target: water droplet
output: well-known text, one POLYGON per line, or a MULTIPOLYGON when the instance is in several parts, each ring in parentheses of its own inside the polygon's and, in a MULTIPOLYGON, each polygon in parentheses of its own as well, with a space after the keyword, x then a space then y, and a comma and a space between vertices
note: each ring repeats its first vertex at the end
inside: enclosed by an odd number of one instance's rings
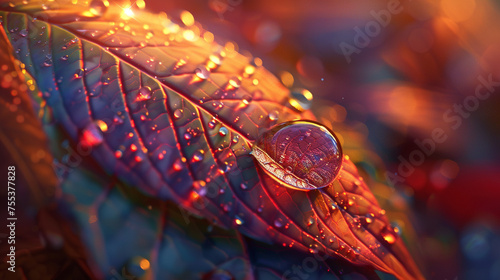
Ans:
POLYGON ((209 69, 205 66, 201 65, 203 66, 199 66, 195 69, 195 73, 198 78, 202 79, 206 79, 208 78, 210 73, 209 69))
POLYGON ((92 147, 101 144, 103 141, 103 137, 102 132, 96 123, 92 122, 89 124, 83 129, 81 137, 81 141, 83 145, 92 147))
POLYGON ((77 69, 74 75, 75 78, 82 78, 84 74, 84 69, 77 69))
POLYGON ((238 77, 234 77, 229 80, 229 85, 230 85, 235 88, 239 88, 241 85, 241 78, 238 77))
POLYGON ((188 132, 187 131, 184 135, 184 137, 186 140, 190 140, 192 138, 192 134, 188 132))
POLYGON ((147 100, 151 99, 151 95, 152 91, 151 87, 147 86, 144 86, 139 89, 139 96, 141 100, 147 100))
POLYGON ((193 182, 193 187, 197 194, 201 196, 205 196, 207 193, 207 191, 206 182, 202 180, 198 180, 193 182))
POLYGON ((113 122, 116 124, 123 124, 124 121, 123 120, 120 116, 116 115, 115 115, 113 119, 113 122))
POLYGON ((217 120, 213 119, 208 123, 208 126, 210 129, 214 129, 216 125, 216 121, 217 120))
POLYGON ((275 227, 280 228, 283 226, 283 222, 281 218, 279 218, 275 220, 274 223, 275 227))
POLYGON ((60 58, 62 62, 63 61, 67 61, 69 57, 68 55, 65 55, 60 58))
POLYGON ((172 166, 175 171, 178 171, 182 170, 183 166, 181 161, 182 160, 178 159, 174 162, 173 166, 172 166))
POLYGON ((307 221, 307 226, 309 226, 313 225, 315 220, 314 221, 314 217, 309 217, 307 221))
POLYGON ((245 106, 249 105, 252 100, 252 96, 248 95, 244 95, 242 99, 242 102, 245 106))
POLYGON ((386 242, 390 244, 394 244, 396 240, 396 235, 393 231, 392 229, 385 227, 381 232, 381 234, 383 238, 386 242))
POLYGON ((181 118, 182 116, 183 118, 183 110, 181 109, 176 109, 174 112, 174 117, 177 119, 181 118))
POLYGON ((47 55, 43 63, 43 66, 48 67, 52 66, 52 57, 49 55, 47 55))
POLYGON ((219 135, 222 136, 226 136, 228 133, 228 129, 225 127, 221 127, 219 130, 219 135))
POLYGON ((302 111, 310 109, 312 104, 313 96, 311 92, 305 89, 304 89, 298 88, 300 89, 295 89, 290 92, 290 96, 289 103, 292 107, 299 111, 302 111))
POLYGON ((268 116, 271 121, 275 121, 277 120, 279 116, 279 112, 275 110, 275 111, 270 112, 268 116))
POLYGON ((232 138, 232 142, 235 144, 238 143, 239 139, 239 137, 240 136, 236 135, 232 138))
POLYGON ((193 155, 193 161, 196 162, 202 161, 204 157, 204 152, 203 150, 200 150, 196 151, 193 155))
POLYGON ((115 157, 117 158, 121 158, 123 156, 123 152, 120 150, 116 150, 115 153, 115 157))
POLYGON ((246 184, 242 183, 241 183, 240 187, 242 188, 240 189, 247 190, 248 188, 248 186, 246 184))
POLYGON ((28 35, 28 31, 25 29, 23 29, 19 31, 19 33, 22 37, 26 37, 28 35))
POLYGON ((244 222, 240 217, 236 216, 234 221, 236 225, 240 226, 244 224, 244 222))
POLYGON ((280 181, 280 185, 299 190, 310 190, 325 187, 334 181, 340 172, 342 164, 342 157, 338 157, 342 152, 339 142, 332 132, 323 126, 313 122, 307 121, 292 121, 279 124, 266 131, 259 136, 252 147, 252 154, 257 160, 262 168, 267 172, 273 175, 272 177, 280 181), (306 150, 305 153, 312 160, 306 164, 290 154, 299 154, 307 145, 322 146, 329 152, 326 154, 318 154, 313 150, 306 150), (322 166, 322 168, 327 168, 320 176, 312 175, 317 166, 322 166), (290 141, 285 139, 300 139, 302 136, 302 141, 290 141), (310 132, 311 137, 305 137, 305 132, 310 132), (280 145, 280 143, 285 143, 285 145, 280 145))
POLYGON ((109 7, 109 2, 106 0, 92 0, 89 7, 89 11, 94 15, 99 17, 103 15, 107 10, 108 5, 109 7))

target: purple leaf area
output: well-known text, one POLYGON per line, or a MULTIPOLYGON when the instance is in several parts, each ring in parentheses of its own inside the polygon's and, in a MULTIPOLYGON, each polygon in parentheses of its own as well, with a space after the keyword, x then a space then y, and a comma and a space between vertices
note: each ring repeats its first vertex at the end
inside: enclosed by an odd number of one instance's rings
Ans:
MULTIPOLYGON (((29 84, 36 84, 43 100, 39 104, 81 146, 91 150, 93 158, 105 171, 146 194, 164 200, 171 200, 189 211, 223 227, 236 228, 242 233, 258 240, 314 254, 320 252, 346 259, 354 264, 365 265, 396 275, 399 279, 418 279, 422 278, 399 236, 390 225, 383 211, 349 159, 345 157, 339 179, 323 189, 306 192, 286 188, 263 172, 250 154, 252 144, 262 132, 279 123, 299 119, 315 120, 310 111, 298 112, 289 105, 289 93, 274 76, 262 67, 259 60, 243 56, 228 47, 224 48, 204 38, 205 31, 198 26, 182 27, 174 23, 165 15, 156 15, 140 11, 127 19, 119 7, 111 5, 102 16, 90 13, 87 7, 72 5, 47 6, 44 10, 31 1, 29 5, 9 7, 0 12, 3 37, 11 43, 13 56, 19 60, 29 84)), ((37 92, 33 92, 36 101, 37 92)))

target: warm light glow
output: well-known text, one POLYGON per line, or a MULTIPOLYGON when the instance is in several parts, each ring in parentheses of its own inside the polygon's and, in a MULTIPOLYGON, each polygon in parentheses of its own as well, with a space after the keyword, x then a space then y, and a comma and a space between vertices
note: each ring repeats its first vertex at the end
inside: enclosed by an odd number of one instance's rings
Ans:
POLYGON ((444 13, 452 20, 456 22, 464 21, 470 18, 473 14, 475 10, 476 4, 476 0, 462 0, 458 1, 454 0, 441 0, 441 7, 444 13))
POLYGON ((183 11, 180 16, 183 23, 187 26, 191 26, 195 23, 193 15, 189 12, 187 11, 183 11))
POLYGON ((139 266, 140 264, 141 269, 146 270, 148 270, 150 267, 150 263, 147 259, 143 259, 141 260, 139 266))
POLYGON ((292 87, 294 82, 294 78, 292 74, 291 73, 287 71, 282 71, 280 75, 280 78, 284 86, 285 85, 287 87, 292 87))
POLYGON ((134 13, 132 9, 130 8, 132 7, 127 7, 129 8, 124 8, 122 13, 121 16, 122 19, 127 20, 133 17, 134 17, 134 13))

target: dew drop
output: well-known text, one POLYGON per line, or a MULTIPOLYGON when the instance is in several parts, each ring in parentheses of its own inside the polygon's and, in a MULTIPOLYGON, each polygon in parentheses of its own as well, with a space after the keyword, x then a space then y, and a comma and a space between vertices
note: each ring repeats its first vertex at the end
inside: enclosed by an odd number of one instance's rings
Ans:
POLYGON ((92 0, 89 7, 89 11, 95 16, 101 17, 107 10, 108 5, 109 7, 109 2, 106 0, 92 0))
POLYGON ((310 226, 314 224, 314 218, 313 217, 309 217, 307 221, 307 226, 310 226))
POLYGON ((236 135, 232 138, 232 142, 235 144, 238 143, 239 139, 239 137, 240 136, 236 135))
POLYGON ((246 184, 242 183, 241 183, 240 187, 242 188, 240 189, 247 190, 248 188, 248 186, 246 184))
POLYGON ((222 136, 226 136, 228 133, 228 129, 225 127, 221 127, 219 130, 219 135, 222 136))
POLYGON ((140 99, 143 100, 147 100, 151 99, 151 95, 152 91, 151 87, 147 86, 144 86, 139 89, 140 99))
POLYGON ((252 100, 252 96, 248 95, 245 95, 244 97, 243 95, 242 102, 244 105, 244 106, 248 106, 252 100))
POLYGON ((23 29, 19 31, 19 33, 22 37, 26 37, 28 35, 28 31, 25 29, 23 29))
POLYGON ((216 121, 217 120, 213 119, 208 123, 208 126, 210 129, 214 129, 216 125, 216 121))
POLYGON ((283 226, 283 222, 281 218, 279 218, 275 220, 274 223, 275 227, 280 228, 283 226))
POLYGON ((174 112, 174 117, 177 119, 181 118, 182 116, 183 118, 183 110, 181 109, 176 109, 174 112))
POLYGON ((236 225, 240 226, 244 224, 244 223, 243 219, 237 216, 236 216, 234 221, 236 225))
POLYGON ((184 139, 189 140, 192 138, 192 134, 188 132, 187 131, 184 135, 184 139))
POLYGON ((52 66, 52 57, 49 55, 47 55, 43 63, 43 66, 48 67, 52 66))
POLYGON ((67 61, 69 57, 68 55, 65 55, 60 58, 62 62, 63 61, 67 61))
POLYGON ((208 78, 210 73, 208 68, 207 67, 202 65, 203 66, 199 66, 195 69, 195 73, 198 78, 202 79, 206 79, 208 78))
POLYGON ((234 77, 229 80, 229 85, 230 85, 235 88, 239 88, 241 85, 241 78, 238 77, 234 77))
POLYGON ((381 232, 381 234, 383 238, 386 242, 390 244, 394 244, 396 240, 396 234, 390 229, 386 227, 381 232))
POLYGON ((74 77, 80 79, 78 78, 82 78, 84 73, 84 69, 77 69, 74 75, 74 77))
POLYGON ((200 150, 196 151, 193 155, 193 161, 196 162, 202 161, 204 157, 204 152, 203 150, 200 150))
POLYGON ((271 121, 275 121, 277 120, 279 115, 278 111, 275 110, 275 111, 270 112, 268 116, 271 121))
POLYGON ((102 132, 96 123, 92 122, 89 124, 83 129, 81 139, 82 144, 92 147, 101 144, 103 141, 103 137, 102 132))

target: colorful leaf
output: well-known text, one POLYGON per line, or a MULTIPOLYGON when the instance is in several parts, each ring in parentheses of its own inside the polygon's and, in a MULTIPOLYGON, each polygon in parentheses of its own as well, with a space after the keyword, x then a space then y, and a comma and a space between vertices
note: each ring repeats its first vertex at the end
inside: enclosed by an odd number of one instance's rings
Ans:
POLYGON ((38 87, 41 96, 33 96, 41 110, 56 121, 82 149, 87 149, 102 168, 123 182, 151 196, 172 201, 222 227, 235 228, 246 235, 261 241, 280 244, 313 254, 319 252, 341 257, 357 265, 366 265, 393 274, 402 279, 420 279, 421 275, 372 194, 349 159, 345 158, 339 179, 323 189, 306 192, 285 188, 261 170, 249 153, 253 142, 263 132, 275 124, 296 119, 315 119, 310 111, 299 112, 289 105, 289 93, 272 74, 260 66, 259 60, 248 58, 203 38, 204 31, 197 26, 181 27, 164 15, 154 15, 138 11, 134 14, 112 5, 103 13, 91 12, 88 7, 52 2, 42 6, 31 0, 29 5, 7 5, 0 13, 4 38, 12 45, 12 52, 28 78, 27 82, 38 87))

